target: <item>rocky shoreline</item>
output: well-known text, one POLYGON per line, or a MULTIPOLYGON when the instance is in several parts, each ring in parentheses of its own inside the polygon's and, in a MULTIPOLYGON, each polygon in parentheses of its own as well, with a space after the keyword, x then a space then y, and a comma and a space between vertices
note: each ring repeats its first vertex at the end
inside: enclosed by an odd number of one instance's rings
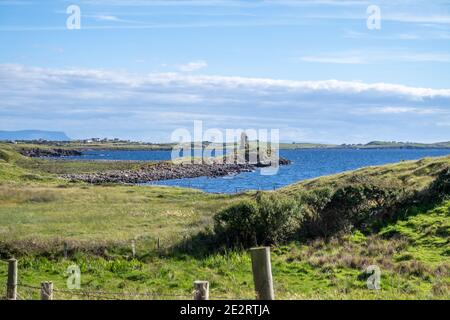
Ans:
POLYGON ((71 149, 64 149, 58 148, 48 149, 36 148, 33 148, 29 149, 23 149, 19 150, 20 153, 25 156, 30 157, 56 157, 77 156, 81 156, 82 152, 77 150, 71 149))
MULTIPOLYGON (((254 171, 258 167, 263 167, 266 165, 240 164, 222 164, 218 163, 210 164, 174 164, 167 162, 163 162, 152 165, 142 167, 137 170, 112 170, 103 172, 80 174, 67 174, 60 177, 73 182, 80 181, 95 184, 115 183, 126 184, 138 184, 164 180, 203 177, 208 177, 212 178, 254 171)), ((280 165, 286 165, 290 163, 289 160, 280 158, 280 165)))

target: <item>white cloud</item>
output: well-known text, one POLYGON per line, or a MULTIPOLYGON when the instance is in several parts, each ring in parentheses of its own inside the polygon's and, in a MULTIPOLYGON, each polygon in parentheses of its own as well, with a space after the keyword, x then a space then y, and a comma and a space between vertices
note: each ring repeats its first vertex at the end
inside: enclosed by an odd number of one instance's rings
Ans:
POLYGON ((369 1, 361 0, 260 0, 249 1, 245 0, 149 0, 84 0, 83 3, 91 5, 126 6, 176 6, 181 7, 185 6, 194 7, 201 7, 205 6, 209 7, 213 6, 224 7, 250 7, 273 6, 308 6, 312 5, 325 6, 363 6, 369 4, 369 1))
POLYGON ((192 120, 205 120, 205 126, 224 128, 280 128, 282 139, 339 142, 352 140, 347 135, 363 140, 382 139, 381 132, 398 132, 412 140, 423 140, 425 133, 430 140, 449 140, 445 126, 435 126, 438 122, 445 123, 450 121, 450 89, 439 89, 384 83, 369 83, 333 80, 315 81, 301 81, 261 78, 198 75, 187 73, 161 73, 143 74, 91 69, 54 69, 34 68, 10 64, 0 66, 0 127, 9 130, 27 127, 64 130, 72 137, 83 137, 87 135, 118 135, 138 139, 155 139, 168 140, 173 129, 192 125, 192 120))
POLYGON ((450 114, 450 110, 441 109, 437 108, 433 108, 425 107, 427 108, 407 107, 398 106, 394 107, 389 106, 387 107, 370 107, 353 110, 352 113, 360 115, 374 114, 385 115, 391 114, 393 115, 408 114, 425 115, 446 114, 450 114))
POLYGON ((97 19, 97 20, 104 21, 119 21, 120 19, 115 16, 111 15, 97 15, 93 17, 97 19))
POLYGON ((182 65, 179 66, 179 70, 183 72, 191 72, 199 70, 207 67, 208 66, 207 62, 203 61, 194 61, 186 64, 182 65))
POLYGON ((450 15, 446 14, 427 14, 429 15, 421 14, 417 14, 406 12, 397 13, 393 12, 395 13, 390 13, 383 15, 383 19, 386 20, 401 22, 416 23, 424 23, 445 24, 450 24, 450 15))
MULTIPOLYGON (((45 88, 50 88, 64 83, 95 92, 98 88, 109 89, 121 85, 124 91, 133 90, 138 92, 140 88, 159 86, 175 91, 186 89, 200 91, 211 88, 226 90, 247 91, 263 94, 280 92, 294 94, 326 93, 337 94, 376 94, 380 96, 401 96, 406 99, 443 98, 450 98, 450 89, 439 89, 420 87, 414 87, 397 84, 383 83, 367 83, 356 81, 325 80, 319 81, 303 81, 262 78, 256 78, 232 76, 218 76, 196 75, 177 73, 160 73, 142 74, 93 69, 51 69, 27 67, 16 64, 0 64, 0 78, 4 85, 0 88, 1 92, 7 93, 5 87, 20 85, 13 80, 24 80, 24 86, 36 85, 45 88), (87 86, 93 84, 96 88, 87 86)), ((193 62, 185 65, 184 71, 198 70, 208 64, 202 62, 193 62)))
MULTIPOLYGON (((86 18, 90 18, 95 20, 96 21, 113 23, 118 22, 120 23, 135 24, 139 25, 141 28, 144 24, 144 23, 140 21, 131 20, 119 18, 118 16, 110 14, 106 14, 100 13, 98 14, 84 14, 83 17, 86 18)), ((120 24, 118 25, 98 26, 100 28, 116 28, 127 27, 120 24)), ((95 26, 89 26, 86 28, 90 29, 91 28, 95 28, 95 26)), ((134 26, 128 26, 131 28, 134 26)))
POLYGON ((450 54, 445 53, 423 52, 411 52, 395 50, 388 51, 372 50, 365 51, 359 51, 341 52, 329 54, 310 56, 301 56, 298 61, 315 63, 338 64, 363 64, 389 62, 423 62, 446 63, 450 62, 450 54))
POLYGON ((356 56, 304 56, 300 58, 300 60, 306 62, 320 63, 341 64, 361 64, 366 63, 366 61, 364 57, 356 56))

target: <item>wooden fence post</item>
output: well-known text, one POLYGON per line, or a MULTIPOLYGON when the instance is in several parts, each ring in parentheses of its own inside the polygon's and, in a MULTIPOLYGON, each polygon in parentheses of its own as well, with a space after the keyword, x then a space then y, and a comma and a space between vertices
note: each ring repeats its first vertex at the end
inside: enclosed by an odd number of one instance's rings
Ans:
POLYGON ((274 295, 272 273, 271 268, 270 251, 270 247, 260 247, 256 248, 250 248, 252 263, 252 267, 255 289, 257 300, 274 300, 274 295))
POLYGON ((194 300, 209 300, 209 282, 207 281, 200 281, 196 280, 198 281, 194 281, 194 300))
POLYGON ((68 255, 68 244, 65 240, 63 250, 64 255, 64 259, 67 259, 68 255))
POLYGON ((41 289, 40 294, 41 300, 53 300, 53 283, 51 282, 41 282, 41 289))
POLYGON ((132 257, 135 258, 136 252, 135 244, 135 240, 132 240, 131 243, 132 257))
POLYGON ((17 264, 17 260, 13 258, 8 260, 8 268, 7 289, 7 297, 6 295, 7 300, 16 300, 17 298, 17 281, 18 275, 17 264))

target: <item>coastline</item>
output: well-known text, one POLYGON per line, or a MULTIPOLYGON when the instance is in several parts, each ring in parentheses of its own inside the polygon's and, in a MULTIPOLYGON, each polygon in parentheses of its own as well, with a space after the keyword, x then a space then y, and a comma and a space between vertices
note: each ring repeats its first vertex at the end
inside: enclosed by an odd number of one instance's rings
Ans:
MULTIPOLYGON (((221 163, 205 164, 193 164, 187 163, 174 164, 164 161, 148 166, 143 166, 136 170, 110 170, 102 172, 91 173, 69 174, 60 175, 61 178, 74 182, 80 181, 95 184, 115 183, 124 184, 138 184, 165 180, 191 178, 204 177, 214 178, 237 174, 245 172, 252 172, 261 167, 265 167, 268 165, 260 163, 256 164, 243 163, 225 164, 221 163)), ((291 163, 289 159, 279 158, 279 165, 288 165, 291 163)))

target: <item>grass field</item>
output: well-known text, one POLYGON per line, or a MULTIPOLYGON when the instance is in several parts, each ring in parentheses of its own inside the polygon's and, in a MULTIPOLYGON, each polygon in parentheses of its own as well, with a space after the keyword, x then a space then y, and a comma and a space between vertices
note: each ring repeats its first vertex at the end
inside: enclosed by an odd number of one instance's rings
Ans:
POLYGON ((195 232, 209 224, 213 213, 223 206, 239 198, 225 195, 208 195, 199 191, 165 187, 113 186, 106 186, 72 185, 63 184, 49 187, 32 185, 19 187, 11 186, 0 186, 0 214, 2 222, 0 235, 3 240, 18 241, 35 238, 47 241, 60 234, 66 239, 74 241, 96 241, 103 242, 126 241, 136 238, 173 238, 177 239, 185 235, 195 232))
MULTIPOLYGON (((385 228, 379 234, 367 237, 357 233, 341 239, 334 239, 327 243, 320 240, 305 244, 293 243, 272 249, 273 273, 277 297, 281 299, 449 299, 450 287, 448 236, 450 231, 450 202, 446 202, 432 210, 418 213, 409 219, 385 228), (363 269, 373 263, 381 268, 381 291, 367 290, 363 269), (403 236, 391 238, 394 234, 403 236)), ((83 290, 131 293, 148 291, 162 295, 181 295, 189 297, 192 291, 192 282, 196 279, 208 279, 211 283, 211 298, 254 298, 251 269, 251 262, 248 254, 243 251, 232 251, 225 254, 213 254, 209 256, 197 257, 181 254, 164 257, 146 254, 145 248, 137 248, 137 259, 122 257, 107 258, 80 253, 75 254, 70 260, 50 259, 44 256, 23 256, 19 265, 21 282, 36 285, 45 280, 52 280, 57 288, 65 288, 66 279, 65 272, 68 266, 75 262, 81 269, 83 290)), ((6 266, 0 264, 0 281, 6 281, 6 266)), ((32 295, 37 298, 37 291, 19 288, 23 295, 32 295)), ((59 294, 59 298, 67 298, 70 294, 59 294)))
MULTIPOLYGON (((42 281, 51 279, 59 289, 66 289, 67 267, 74 263, 80 267, 82 290, 128 293, 147 292, 170 295, 159 298, 180 298, 171 295, 191 297, 193 280, 202 279, 211 281, 211 298, 254 298, 250 258, 247 251, 239 250, 201 255, 196 254, 194 248, 188 252, 170 251, 166 249, 211 225, 214 213, 239 200, 252 197, 253 193, 234 195, 213 195, 187 189, 150 186, 146 187, 109 185, 96 186, 80 183, 69 183, 55 177, 58 170, 45 168, 44 160, 23 158, 8 147, 2 146, 0 151, 0 255, 3 260, 14 254, 19 258, 19 282, 36 286, 42 281), (69 259, 64 260, 62 255, 63 241, 69 242, 69 259), (134 238, 136 245, 136 258, 131 258, 131 242, 134 238), (156 238, 160 238, 161 252, 156 251, 156 238)), ((316 239, 305 242, 293 242, 271 248, 276 297, 282 299, 450 299, 450 256, 449 245, 450 223, 450 201, 444 201, 431 207, 418 205, 405 219, 390 223, 374 234, 365 235, 357 231, 327 240, 316 239), (373 263, 381 268, 381 290, 367 290, 364 269, 373 263)), ((388 181, 399 181, 409 188, 419 190, 430 184, 437 172, 450 165, 450 156, 369 168, 303 182, 281 189, 274 192, 294 196, 302 190, 347 184, 362 176, 373 176, 388 181)), ((25 298, 38 298, 38 291, 19 286, 19 293, 25 298)), ((6 283, 6 264, 0 262, 0 283, 6 283)), ((80 298, 72 294, 55 293, 55 298, 80 298)), ((70 170, 94 170, 94 168, 78 168, 75 163, 70 170)), ((95 295, 88 298, 101 298, 95 295)))
POLYGON ((97 142, 85 143, 75 141, 71 142, 63 142, 43 143, 23 142, 19 142, 15 144, 9 143, 9 145, 13 146, 16 150, 23 149, 40 148, 44 149, 59 148, 66 149, 89 150, 156 150, 171 150, 174 144, 168 143, 156 144, 133 142, 97 142))
MULTIPOLYGON (((27 142, 20 142, 16 144, 8 144, 17 150, 22 149, 40 148, 44 149, 55 148, 69 149, 86 150, 170 150, 176 145, 173 143, 165 143, 155 144, 135 142, 114 142, 110 141, 106 142, 95 142, 85 143, 74 141, 70 142, 56 142, 51 144, 27 142)), ((375 141, 365 144, 340 145, 332 144, 313 143, 303 142, 295 142, 289 143, 283 142, 279 143, 279 149, 301 149, 324 148, 355 148, 362 149, 385 148, 450 148, 450 142, 426 143, 404 142, 375 141)), ((235 143, 228 143, 227 148, 232 147, 235 143)), ((250 141, 250 146, 255 145, 256 141, 250 141)))

